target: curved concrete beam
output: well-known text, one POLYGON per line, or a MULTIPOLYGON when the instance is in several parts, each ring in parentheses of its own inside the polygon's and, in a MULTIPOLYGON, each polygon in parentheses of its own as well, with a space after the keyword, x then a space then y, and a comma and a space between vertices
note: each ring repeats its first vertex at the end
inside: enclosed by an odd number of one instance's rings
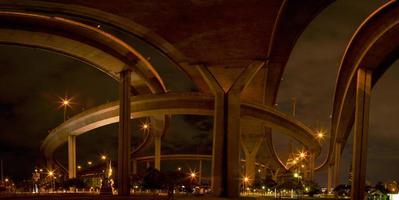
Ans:
MULTIPOLYGON (((168 114, 173 115, 182 114, 205 115, 213 115, 214 103, 214 97, 198 93, 169 93, 160 95, 149 95, 135 96, 131 99, 132 117, 137 118, 156 115, 164 115, 168 114)), ((119 106, 117 102, 112 102, 86 111, 75 116, 51 131, 44 141, 41 147, 46 157, 51 156, 56 149, 62 144, 66 142, 68 135, 79 135, 99 127, 118 122, 119 118, 119 106)), ((308 128, 300 122, 273 109, 260 105, 245 103, 241 105, 242 112, 241 116, 246 117, 255 118, 270 127, 282 130, 289 135, 301 142, 306 146, 319 154, 321 148, 319 144, 314 138, 312 130, 308 128)))
MULTIPOLYGON (((332 135, 330 146, 329 155, 327 159, 319 168, 325 167, 328 163, 333 164, 334 160, 333 155, 335 143, 340 143, 344 145, 349 135, 354 121, 356 81, 356 72, 361 67, 365 68, 373 72, 372 83, 373 86, 383 74, 399 56, 399 3, 396 1, 390 1, 370 15, 362 24, 355 33, 347 47, 341 63, 338 75, 335 92, 331 133, 332 135)), ((343 148, 341 148, 341 154, 343 148)))
POLYGON ((75 18, 77 16, 83 19, 100 22, 100 23, 109 25, 117 29, 122 32, 125 32, 134 36, 151 45, 161 52, 161 54, 168 58, 189 76, 200 90, 201 91, 206 92, 209 90, 199 74, 190 64, 190 62, 186 56, 166 40, 149 29, 131 20, 121 16, 100 10, 83 6, 41 1, 21 0, 17 2, 12 0, 2 0, 0 3, 0 10, 24 12, 28 10, 33 10, 37 13, 42 13, 46 14, 51 13, 51 15, 71 16, 71 18, 75 18))
MULTIPOLYGON (((211 161, 212 159, 212 155, 200 154, 165 154, 161 155, 161 160, 207 160, 211 161)), ((135 157, 135 161, 136 160, 139 162, 143 162, 150 161, 150 162, 154 161, 154 156, 152 155, 150 156, 145 156, 135 157)), ((263 167, 266 167, 266 165, 262 163, 258 162, 255 162, 255 165, 263 167)), ((245 163, 246 161, 245 159, 241 159, 241 162, 245 163)))
MULTIPOLYGON (((71 56, 94 66, 115 78, 118 77, 118 73, 125 67, 135 67, 136 64, 149 71, 136 70, 135 75, 141 78, 153 94, 166 89, 161 78, 152 65, 134 48, 117 37, 98 28, 76 21, 64 18, 23 12, 0 11, 0 19, 2 22, 0 25, 0 43, 43 48, 60 53, 71 56)), ((133 81, 132 84, 139 84, 133 81)), ((135 81, 140 79, 133 78, 135 81)))

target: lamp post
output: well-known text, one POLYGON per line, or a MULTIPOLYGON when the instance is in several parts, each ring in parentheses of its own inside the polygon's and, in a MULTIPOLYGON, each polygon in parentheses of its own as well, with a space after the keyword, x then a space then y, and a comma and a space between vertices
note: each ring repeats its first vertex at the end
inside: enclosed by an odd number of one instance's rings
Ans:
POLYGON ((67 109, 69 107, 71 108, 72 101, 71 103, 72 98, 68 98, 66 95, 64 98, 60 98, 60 103, 63 108, 63 120, 65 123, 66 119, 67 109))

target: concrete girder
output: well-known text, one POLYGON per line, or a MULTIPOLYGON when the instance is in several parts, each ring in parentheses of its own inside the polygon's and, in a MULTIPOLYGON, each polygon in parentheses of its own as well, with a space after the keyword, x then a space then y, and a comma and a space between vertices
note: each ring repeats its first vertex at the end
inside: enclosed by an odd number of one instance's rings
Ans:
POLYGON ((75 21, 59 17, 50 17, 45 15, 41 15, 28 13, 0 11, 0 18, 2 22, 0 25, 0 43, 43 48, 70 56, 94 66, 117 80, 118 74, 126 65, 131 66, 135 63, 140 66, 141 65, 150 70, 151 74, 143 72, 140 70, 135 70, 135 76, 132 82, 133 86, 136 85, 140 88, 143 83, 150 89, 152 93, 157 93, 166 89, 161 78, 150 63, 138 52, 132 47, 116 37, 100 29, 75 21), (142 83, 136 81, 142 79, 142 83))
POLYGON ((133 35, 158 49, 160 53, 172 61, 190 77, 199 89, 201 91, 206 93, 210 91, 204 81, 195 69, 190 65, 191 61, 179 50, 173 45, 153 31, 125 17, 90 7, 52 2, 39 1, 21 0, 17 2, 12 0, 2 0, 0 3, 0 10, 9 11, 25 12, 28 10, 32 10, 36 13, 56 15, 67 16, 73 18, 79 17, 83 19, 88 19, 92 21, 97 21, 103 24, 107 24, 123 32, 133 35))
MULTIPOLYGON (((173 115, 184 114, 205 115, 212 116, 214 107, 214 97, 198 93, 168 93, 157 95, 147 95, 135 96, 131 98, 132 117, 135 118, 163 114, 168 114, 173 115)), ((79 135, 99 127, 118 122, 119 110, 118 102, 112 102, 85 111, 71 118, 51 131, 44 141, 41 147, 46 157, 51 157, 56 148, 67 141, 68 135, 79 135)), ((241 106, 241 116, 249 117, 261 120, 264 124, 273 128, 279 129, 303 143, 311 149, 315 147, 315 152, 320 152, 320 145, 313 136, 313 131, 297 120, 274 109, 261 105, 255 105, 244 102, 241 106), (276 120, 270 119, 276 116, 276 120), (287 128, 282 127, 287 125, 287 128)))

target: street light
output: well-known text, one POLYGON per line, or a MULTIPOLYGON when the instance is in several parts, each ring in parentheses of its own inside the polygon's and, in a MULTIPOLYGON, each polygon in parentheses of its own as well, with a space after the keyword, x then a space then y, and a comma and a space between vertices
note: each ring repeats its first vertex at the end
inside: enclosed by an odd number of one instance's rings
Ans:
POLYGON ((306 152, 302 151, 299 153, 299 158, 304 159, 306 156, 306 152))
POLYGON ((105 155, 101 155, 101 160, 106 160, 107 158, 107 156, 105 155))
POLYGON ((81 170, 79 169, 83 168, 79 165, 77 167, 77 169, 81 170))
POLYGON ((68 106, 70 108, 71 108, 72 100, 72 98, 68 98, 67 96, 63 98, 60 98, 60 105, 61 103, 60 107, 63 107, 64 112, 64 116, 63 117, 65 123, 66 120, 66 114, 68 106))
POLYGON ((88 161, 87 163, 88 165, 92 165, 92 161, 88 161))
POLYGON ((149 131, 150 127, 150 124, 147 122, 142 122, 141 125, 141 129, 145 132, 149 131))
POLYGON ((324 139, 325 135, 326 134, 322 131, 318 131, 316 134, 316 138, 320 140, 324 139))

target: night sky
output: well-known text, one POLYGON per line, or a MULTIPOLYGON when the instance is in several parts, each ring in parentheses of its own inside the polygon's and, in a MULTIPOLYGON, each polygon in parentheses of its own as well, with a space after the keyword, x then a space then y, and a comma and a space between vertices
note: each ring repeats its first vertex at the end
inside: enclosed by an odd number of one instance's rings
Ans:
MULTIPOLYGON (((116 81, 95 68, 66 56, 38 49, 10 46, 0 46, 0 159, 4 160, 6 175, 17 179, 28 178, 41 156, 39 148, 48 131, 60 124, 63 119, 63 112, 59 105, 59 97, 72 96, 75 103, 72 110, 68 110, 68 117, 85 110, 118 99, 118 86, 116 81)), ((357 26, 374 10, 387 1, 379 0, 338 0, 322 12, 310 25, 299 39, 292 53, 282 81, 277 102, 280 110, 291 113, 291 97, 297 98, 297 118, 314 128, 322 128, 328 131, 330 127, 330 117, 336 77, 340 61, 346 46, 357 26)), ((399 180, 399 148, 396 144, 399 140, 396 127, 399 111, 399 92, 396 88, 399 84, 399 64, 395 63, 377 84, 373 91, 371 106, 368 163, 367 179, 373 183, 380 181, 399 180)), ((182 116, 173 118, 171 127, 163 143, 163 151, 171 153, 193 152, 210 153, 211 135, 211 119, 204 117, 182 116), (193 137, 197 138, 193 144, 193 137)), ((114 158, 117 144, 117 123, 97 129, 77 138, 78 163, 88 160, 95 160, 99 154, 105 153, 114 158)), ((276 132, 273 137, 278 153, 283 159, 287 158, 289 139, 276 132)), ((349 165, 351 161, 351 144, 349 140, 344 151, 342 173, 342 182, 347 182, 349 165)), ((166 74, 168 78, 167 83, 179 87, 181 91, 189 91, 192 85, 181 85, 177 80, 188 79, 169 71, 163 71, 161 75, 166 74)), ((66 164, 66 145, 57 150, 56 157, 66 164)), ((134 126, 133 130, 135 143, 142 140, 143 136, 134 126)), ((318 180, 324 183, 326 179, 326 173, 318 173, 318 180)), ((327 153, 325 147, 320 162, 327 153)))

